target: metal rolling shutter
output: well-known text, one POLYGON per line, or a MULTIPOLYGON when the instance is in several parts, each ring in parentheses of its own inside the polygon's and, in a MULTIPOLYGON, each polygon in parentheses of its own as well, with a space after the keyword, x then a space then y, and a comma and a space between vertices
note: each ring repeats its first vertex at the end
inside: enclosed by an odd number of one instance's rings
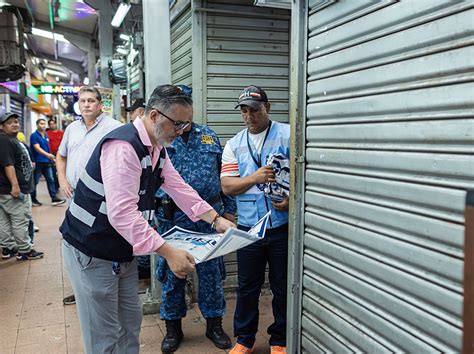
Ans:
MULTIPOLYGON (((240 91, 246 86, 253 84, 258 85, 265 89, 272 104, 270 119, 288 123, 289 69, 289 11, 255 7, 252 1, 246 1, 202 1, 196 10, 202 17, 206 25, 202 30, 202 49, 203 65, 194 66, 196 73, 195 77, 204 78, 197 85, 202 85, 202 98, 203 106, 196 110, 202 112, 203 123, 212 127, 220 137, 222 144, 244 128, 240 112, 234 109, 240 91)), ((225 256, 227 276, 224 287, 231 289, 237 285, 237 262, 235 252, 225 256)))
POLYGON ((20 131, 24 132, 25 122, 24 114, 23 109, 23 102, 16 100, 11 97, 10 98, 10 111, 19 115, 20 129, 20 131))
POLYGON ((361 1, 309 1, 307 69, 307 95, 305 199, 304 214, 305 223, 302 286, 301 351, 311 353, 324 351, 411 352, 460 352, 462 331, 465 189, 473 187, 474 175, 473 63, 474 2, 414 1, 399 2, 361 1))
POLYGON ((171 23, 171 68, 172 84, 182 84, 192 86, 192 57, 191 53, 192 49, 192 37, 191 14, 191 3, 183 9, 183 10, 171 23))
POLYGON ((203 86, 204 117, 207 117, 207 122, 220 136, 223 144, 230 138, 243 129, 243 122, 239 111, 234 109, 238 95, 243 88, 251 84, 258 85, 265 89, 272 104, 270 119, 288 123, 289 69, 289 12, 285 10, 270 9, 253 6, 253 1, 206 1, 205 6, 208 11, 207 15, 206 42, 202 44, 206 49, 205 54, 205 62, 203 75, 206 79, 203 86))

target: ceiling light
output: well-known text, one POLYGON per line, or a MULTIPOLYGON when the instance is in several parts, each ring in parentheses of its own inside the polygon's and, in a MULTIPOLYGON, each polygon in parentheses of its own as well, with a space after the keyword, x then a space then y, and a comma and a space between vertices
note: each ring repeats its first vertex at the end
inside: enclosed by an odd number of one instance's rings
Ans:
POLYGON ((84 85, 89 85, 89 78, 87 77, 85 77, 83 81, 84 85))
POLYGON ((61 34, 59 34, 44 30, 36 28, 32 28, 32 34, 46 38, 53 39, 67 43, 71 43, 61 34))
POLYGON ((129 54, 128 53, 128 51, 126 49, 119 47, 116 49, 117 53, 119 53, 125 55, 129 54))
POLYGON ((131 7, 131 5, 127 3, 122 2, 119 6, 112 20, 111 25, 111 26, 116 27, 120 27, 124 19, 131 7))
POLYGON ((54 70, 48 68, 44 70, 44 74, 47 75, 57 76, 60 77, 67 78, 69 75, 65 73, 60 71, 54 70))
POLYGON ((129 41, 130 40, 130 36, 126 34, 122 33, 119 37, 123 40, 125 41, 129 41))
POLYGON ((291 9, 291 1, 289 0, 255 0, 254 5, 258 6, 267 7, 280 8, 287 9, 291 9))

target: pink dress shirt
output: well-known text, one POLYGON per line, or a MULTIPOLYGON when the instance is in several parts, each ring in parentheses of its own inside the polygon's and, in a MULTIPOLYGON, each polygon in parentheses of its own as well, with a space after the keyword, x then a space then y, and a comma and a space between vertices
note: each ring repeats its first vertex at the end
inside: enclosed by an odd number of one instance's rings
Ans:
MULTIPOLYGON (((107 205, 107 211, 108 219, 113 228, 133 246, 133 255, 141 255, 154 252, 166 242, 148 223, 143 217, 137 206, 139 199, 139 185, 142 168, 138 156, 130 143, 119 140, 112 140, 103 143, 100 160, 101 170, 107 205)), ((162 172, 164 182, 161 187, 175 202, 180 209, 193 221, 199 220, 199 216, 213 208, 201 198, 182 178, 174 168, 168 156, 167 156, 162 172)), ((152 159, 152 166, 154 169, 158 161, 160 150, 164 147, 156 147, 152 146, 149 136, 141 119, 135 119, 133 123, 139 134, 142 143, 149 148, 152 159)))

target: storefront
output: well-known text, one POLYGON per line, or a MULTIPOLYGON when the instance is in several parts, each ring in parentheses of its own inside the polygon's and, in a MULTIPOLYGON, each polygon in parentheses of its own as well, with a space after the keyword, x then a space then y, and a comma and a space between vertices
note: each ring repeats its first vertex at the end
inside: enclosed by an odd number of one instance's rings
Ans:
POLYGON ((472 284, 464 284, 464 267, 466 242, 464 213, 467 189, 472 188, 474 179, 474 128, 472 20, 474 15, 473 2, 427 1, 378 2, 343 1, 296 1, 293 10, 292 42, 300 45, 293 51, 291 92, 298 93, 292 97, 290 114, 293 135, 292 216, 289 298, 289 345, 292 352, 461 352, 464 327, 470 319, 462 315, 472 284))

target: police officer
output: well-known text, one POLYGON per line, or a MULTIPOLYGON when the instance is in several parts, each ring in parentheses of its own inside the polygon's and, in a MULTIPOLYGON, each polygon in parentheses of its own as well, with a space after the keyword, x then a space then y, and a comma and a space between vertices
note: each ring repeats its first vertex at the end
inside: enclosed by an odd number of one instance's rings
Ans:
POLYGON ((275 172, 267 163, 268 158, 275 155, 281 155, 289 159, 290 130, 289 125, 269 120, 269 114, 271 105, 264 90, 257 86, 252 85, 241 91, 236 108, 240 109, 246 128, 227 142, 223 152, 221 176, 222 190, 228 195, 236 196, 238 212, 238 229, 247 230, 270 210, 271 214, 264 239, 258 241, 237 251, 238 277, 238 287, 236 307, 234 318, 234 334, 237 338, 237 343, 230 353, 252 353, 258 326, 258 310, 261 287, 264 283, 266 265, 268 264, 270 285, 273 296, 272 307, 275 322, 268 328, 271 353, 286 353, 287 256, 288 252, 288 197, 284 197, 281 202, 272 201, 262 190, 262 184, 275 182, 275 172))
MULTIPOLYGON (((218 212, 233 222, 235 218, 236 205, 233 197, 222 196, 219 176, 220 172, 222 148, 216 133, 208 126, 192 123, 167 149, 168 154, 175 168, 189 185, 218 212)), ((206 335, 218 348, 225 349, 230 348, 232 342, 222 328, 222 317, 225 312, 225 305, 223 283, 225 272, 223 257, 220 257, 198 264, 196 268, 199 281, 198 304, 202 314, 207 323, 206 335)), ((185 291, 186 280, 178 278, 170 271, 164 258, 160 257, 157 263, 157 278, 162 284, 162 302, 160 312, 161 319, 166 321, 167 332, 162 344, 162 352, 172 352, 176 351, 183 337, 181 325, 181 320, 186 314, 185 291)), ((161 235, 175 225, 193 231, 207 233, 216 232, 207 223, 200 221, 194 223, 179 209, 165 193, 160 190, 157 194, 158 209, 156 214, 158 219, 158 230, 161 235)), ((191 88, 181 86, 183 92, 190 94, 191 88)))

